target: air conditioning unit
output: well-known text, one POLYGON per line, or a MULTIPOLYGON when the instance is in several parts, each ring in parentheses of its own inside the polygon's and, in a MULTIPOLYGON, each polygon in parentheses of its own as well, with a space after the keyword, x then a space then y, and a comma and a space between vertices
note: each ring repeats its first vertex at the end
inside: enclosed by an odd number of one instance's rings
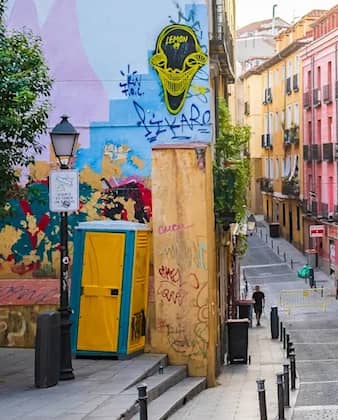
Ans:
POLYGON ((334 220, 334 213, 332 212, 328 212, 328 220, 329 222, 333 222, 334 220))

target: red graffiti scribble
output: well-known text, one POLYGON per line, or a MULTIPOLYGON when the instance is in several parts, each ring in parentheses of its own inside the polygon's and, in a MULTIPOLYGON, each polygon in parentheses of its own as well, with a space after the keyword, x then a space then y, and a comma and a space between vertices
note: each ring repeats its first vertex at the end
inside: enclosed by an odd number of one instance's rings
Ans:
POLYGON ((59 282, 56 278, 50 280, 46 279, 40 280, 36 279, 32 280, 16 280, 4 280, 0 281, 0 305, 21 305, 46 304, 57 304, 59 300, 59 282))
POLYGON ((180 284, 181 282, 181 278, 180 271, 177 269, 162 265, 159 269, 158 271, 162 279, 169 281, 173 283, 181 285, 180 284))
POLYGON ((161 319, 161 318, 157 320, 157 329, 162 330, 167 328, 168 324, 168 323, 165 319, 161 319))
POLYGON ((192 227, 193 226, 192 224, 188 225, 182 224, 172 224, 170 225, 163 225, 159 226, 158 231, 158 232, 160 235, 165 234, 171 232, 180 231, 188 229, 192 227))
POLYGON ((200 285, 199 280, 196 274, 194 273, 190 273, 189 275, 189 279, 190 277, 193 281, 193 285, 192 283, 193 288, 197 289, 195 290, 199 289, 200 285))

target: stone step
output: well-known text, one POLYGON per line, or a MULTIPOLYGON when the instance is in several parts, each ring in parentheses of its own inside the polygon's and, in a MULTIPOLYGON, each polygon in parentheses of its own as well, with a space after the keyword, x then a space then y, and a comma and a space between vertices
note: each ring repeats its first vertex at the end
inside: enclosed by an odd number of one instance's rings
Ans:
MULTIPOLYGON (((195 396, 206 388, 206 378, 194 377, 187 377, 175 385, 170 388, 148 405, 148 420, 167 420, 171 415, 195 396)), ((130 420, 139 420, 139 413, 138 413, 130 420)))
POLYGON ((186 366, 168 366, 164 368, 162 375, 158 372, 144 379, 143 382, 140 382, 122 392, 103 404, 93 412, 90 414, 93 416, 106 417, 110 416, 111 420, 120 420, 118 419, 128 420, 138 412, 138 393, 137 386, 140 384, 147 384, 148 400, 150 402, 158 397, 172 387, 181 381, 186 378, 187 372, 186 366))

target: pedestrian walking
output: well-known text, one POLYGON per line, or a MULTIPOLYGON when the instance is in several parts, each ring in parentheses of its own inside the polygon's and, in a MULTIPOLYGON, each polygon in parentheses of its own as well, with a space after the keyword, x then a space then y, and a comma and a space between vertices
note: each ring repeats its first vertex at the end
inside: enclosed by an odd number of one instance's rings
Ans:
POLYGON ((257 326, 260 326, 260 321, 263 310, 265 303, 265 297, 264 293, 260 290, 260 286, 256 284, 255 289, 255 290, 252 296, 252 298, 254 301, 254 309, 256 317, 257 326))
POLYGON ((316 284, 314 276, 314 271, 312 267, 310 267, 309 272, 308 279, 309 277, 309 284, 311 288, 316 288, 316 284))

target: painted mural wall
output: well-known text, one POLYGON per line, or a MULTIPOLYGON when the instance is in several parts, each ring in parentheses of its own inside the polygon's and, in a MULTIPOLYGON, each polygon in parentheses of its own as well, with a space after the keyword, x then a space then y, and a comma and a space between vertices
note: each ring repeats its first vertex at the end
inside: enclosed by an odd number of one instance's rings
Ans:
MULTIPOLYGON (((80 170, 80 210, 69 217, 69 235, 71 240, 74 226, 80 221, 104 218, 128 220, 152 223, 151 166, 151 149, 154 144, 181 143, 197 141, 210 142, 212 133, 209 100, 208 34, 207 0, 186 1, 182 0, 146 0, 141 2, 101 0, 96 6, 89 0, 9 0, 7 14, 8 29, 27 27, 42 37, 44 50, 54 81, 49 126, 53 127, 59 120, 60 115, 67 114, 80 132, 80 145, 73 166, 80 170)), ((10 215, 0 221, 0 279, 41 277, 56 277, 59 265, 59 216, 48 209, 48 173, 56 164, 51 162, 50 141, 47 135, 40 140, 47 146, 35 165, 22 172, 22 188, 26 189, 26 199, 9 201, 10 215)))

